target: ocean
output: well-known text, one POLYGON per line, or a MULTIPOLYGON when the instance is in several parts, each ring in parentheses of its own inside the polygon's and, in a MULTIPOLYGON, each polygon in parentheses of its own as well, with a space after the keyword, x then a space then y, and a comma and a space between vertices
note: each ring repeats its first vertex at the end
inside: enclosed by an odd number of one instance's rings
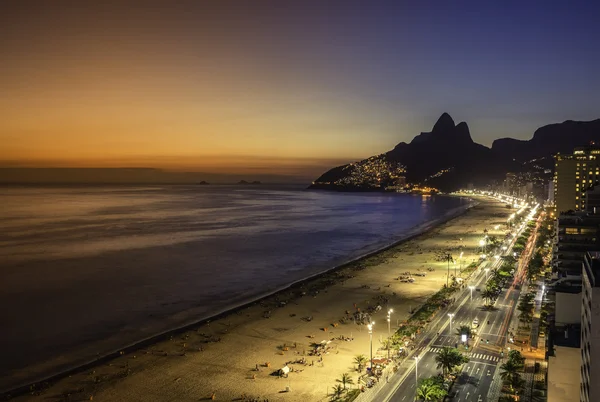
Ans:
POLYGON ((0 392, 28 383, 91 360, 146 338, 217 314, 415 234, 465 209, 470 202, 463 198, 386 193, 337 193, 305 190, 298 186, 197 186, 4 187, 0 189, 0 342, 3 350, 0 362, 0 392))

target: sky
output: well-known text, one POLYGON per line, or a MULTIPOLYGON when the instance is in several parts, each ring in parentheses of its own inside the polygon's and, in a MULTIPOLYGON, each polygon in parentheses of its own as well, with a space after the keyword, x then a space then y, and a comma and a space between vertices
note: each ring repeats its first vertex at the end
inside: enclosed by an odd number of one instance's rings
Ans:
POLYGON ((490 146, 494 139, 504 137, 530 139, 537 127, 566 120, 592 120, 600 117, 600 24, 596 23, 600 8, 597 2, 549 1, 277 1, 30 1, 2 1, 0 15, 0 166, 67 167, 153 167, 181 171, 202 171, 227 174, 246 172, 279 173, 308 179, 333 166, 379 154, 430 129, 444 111, 457 121, 467 121, 474 141, 490 146))

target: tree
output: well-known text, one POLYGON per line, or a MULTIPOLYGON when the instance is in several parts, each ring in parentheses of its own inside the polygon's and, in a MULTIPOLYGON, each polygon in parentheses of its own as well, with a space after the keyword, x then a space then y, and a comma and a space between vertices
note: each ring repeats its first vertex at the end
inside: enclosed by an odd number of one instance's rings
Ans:
POLYGON ((420 381, 417 390, 417 398, 423 401, 441 401, 447 395, 447 391, 443 387, 439 380, 435 377, 431 377, 429 378, 425 378, 420 381))
POLYGON ((357 365, 358 367, 358 371, 362 371, 363 367, 364 367, 368 360, 366 356, 361 354, 356 356, 355 355, 354 361, 357 365))
POLYGON ((488 288, 486 288, 481 292, 481 296, 482 296, 484 300, 484 304, 491 304, 492 299, 495 297, 495 292, 488 288), (485 301, 487 301, 490 303, 485 303, 485 301))
POLYGON ((512 361, 510 359, 499 367, 501 371, 500 374, 501 379, 506 382, 511 381, 513 376, 517 374, 518 368, 516 364, 512 361))
POLYGON ((353 384, 353 381, 349 373, 343 373, 340 379, 336 380, 339 382, 343 384, 343 388, 345 391, 346 387, 346 384, 353 384))
POLYGON ((525 357, 517 350, 511 350, 508 354, 508 361, 512 362, 517 368, 517 370, 523 369, 525 361, 525 357))
POLYGON ((437 353, 436 360, 438 369, 441 368, 444 375, 451 371, 453 368, 469 361, 470 360, 466 357, 456 349, 449 347, 444 347, 437 353))
POLYGON ((342 394, 344 392, 344 388, 339 384, 338 384, 333 388, 334 394, 334 398, 339 398, 342 394))
POLYGON ((471 338, 472 334, 471 327, 467 325, 462 325, 458 328, 457 329, 457 335, 462 336, 460 335, 465 335, 468 337, 466 338, 471 338))

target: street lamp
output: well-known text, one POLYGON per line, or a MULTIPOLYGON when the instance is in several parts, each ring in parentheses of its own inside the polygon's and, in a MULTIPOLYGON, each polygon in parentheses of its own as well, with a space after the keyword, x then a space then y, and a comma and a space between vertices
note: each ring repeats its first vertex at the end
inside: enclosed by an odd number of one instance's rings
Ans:
MULTIPOLYGON (((417 393, 418 381, 418 365, 419 357, 417 354, 415 357, 414 355, 415 363, 415 389, 417 393)), ((415 394, 415 398, 416 400, 416 396, 415 394)))
POLYGON ((450 330, 450 334, 452 334, 452 322, 453 316, 456 314, 452 313, 448 313, 449 318, 449 322, 450 326, 449 325, 450 330))
POLYGON ((390 359, 390 352, 391 332, 391 314, 393 313, 393 309, 389 309, 388 312, 387 318, 388 328, 388 341, 387 346, 388 358, 388 362, 390 359))
POLYGON ((473 291, 475 288, 475 286, 471 285, 468 286, 468 287, 470 291, 470 299, 472 302, 472 297, 473 291))
POLYGON ((371 376, 373 372, 373 362, 372 343, 372 338, 374 322, 369 323, 368 326, 367 325, 370 337, 370 354, 371 376))
POLYGON ((464 253, 462 251, 459 256, 459 269, 462 273, 462 258, 464 253))
POLYGON ((485 249, 486 241, 485 239, 481 239, 479 242, 480 247, 481 246, 483 254, 485 254, 485 249))
POLYGON ((449 272, 450 262, 453 261, 452 256, 450 253, 446 253, 445 257, 444 257, 447 262, 448 262, 447 279, 446 287, 449 287, 449 272))

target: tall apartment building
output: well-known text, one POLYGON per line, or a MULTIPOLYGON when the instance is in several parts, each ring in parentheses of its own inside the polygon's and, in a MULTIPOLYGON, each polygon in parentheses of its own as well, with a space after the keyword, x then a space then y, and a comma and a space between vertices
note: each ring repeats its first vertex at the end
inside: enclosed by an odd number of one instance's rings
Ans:
POLYGON ((600 179, 600 147, 594 146, 576 148, 572 154, 566 155, 559 154, 555 155, 554 192, 554 198, 557 214, 571 210, 576 211, 581 210, 585 210, 586 206, 585 194, 587 189, 594 186, 600 179))
POLYGON ((560 277, 582 276, 582 264, 586 252, 590 250, 596 250, 600 249, 600 214, 596 215, 584 211, 580 212, 572 212, 560 214, 557 220, 557 230, 556 243, 553 250, 553 270, 560 277))
POLYGON ((600 384, 598 380, 600 377, 600 252, 596 251, 591 251, 585 254, 583 269, 582 321, 581 330, 581 375, 580 398, 580 402, 591 402, 600 401, 600 384))

